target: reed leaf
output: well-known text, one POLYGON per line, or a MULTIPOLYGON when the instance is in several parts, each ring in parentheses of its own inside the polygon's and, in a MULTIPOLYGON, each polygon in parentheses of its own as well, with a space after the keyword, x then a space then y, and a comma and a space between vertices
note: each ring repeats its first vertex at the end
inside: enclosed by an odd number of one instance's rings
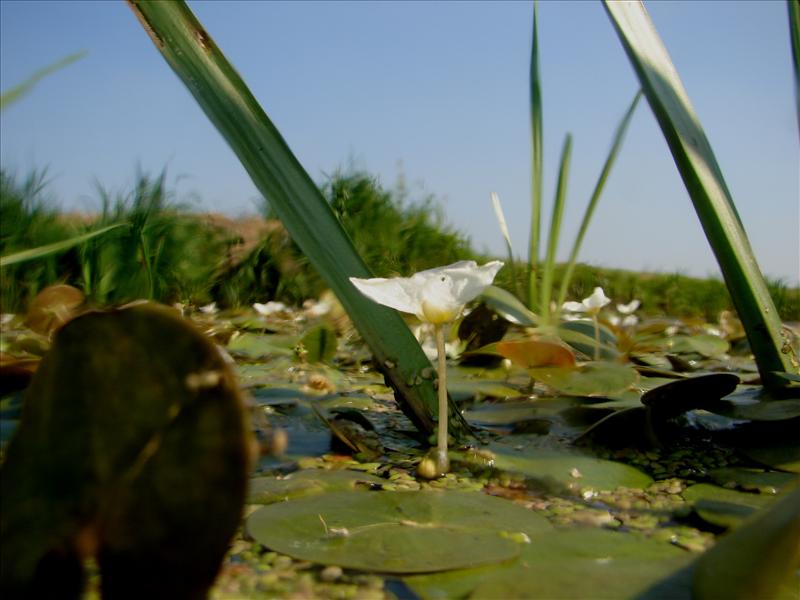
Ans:
POLYGON ((72 248, 120 227, 128 227, 129 223, 117 223, 85 234, 35 248, 14 253, 0 258, 0 268, 23 262, 37 259, 60 253, 72 248))
POLYGON ((743 324, 763 382, 766 386, 774 389, 782 387, 784 379, 772 376, 774 372, 798 373, 797 358, 780 350, 790 346, 777 312, 714 154, 671 59, 642 2, 615 2, 604 0, 604 6, 638 78, 645 96, 660 126, 708 240, 719 264, 732 299, 743 324))
POLYGON ((789 23, 792 54, 792 59, 795 82, 795 92, 796 108, 799 130, 800 132, 800 3, 796 0, 787 0, 787 4, 789 23))
MULTIPOLYGON (((365 298, 349 281, 349 277, 368 278, 372 276, 317 187, 234 68, 183 1, 153 2, 141 0, 127 0, 159 51, 233 150, 259 190, 269 202, 294 240, 341 302, 373 354, 378 368, 383 371, 403 410, 422 432, 429 434, 434 430, 437 411, 437 394, 432 380, 419 375, 430 368, 430 363, 400 315, 365 298)), ((470 430, 456 408, 451 407, 450 429, 458 436, 470 430)))
POLYGON ((532 150, 532 212, 531 221, 528 274, 529 278, 528 300, 530 309, 534 310, 537 297, 537 282, 539 263, 539 250, 540 240, 543 178, 543 115, 540 72, 539 66, 538 31, 537 21, 538 5, 534 0, 531 55, 530 64, 530 107, 532 150))
POLYGON ((638 91, 616 131, 609 154, 602 169, 581 222, 578 234, 575 238, 562 280, 558 296, 557 305, 559 307, 565 302, 578 254, 595 209, 604 188, 607 179, 621 147, 626 131, 641 97, 641 91, 638 91))
POLYGON ((55 72, 82 58, 86 54, 86 50, 78 53, 71 54, 47 66, 40 69, 35 72, 23 82, 5 91, 0 94, 0 111, 3 110, 20 99, 32 90, 42 79, 55 72))
POLYGON ((541 289, 540 314, 544 325, 548 325, 550 321, 551 311, 550 303, 552 294, 556 255, 566 197, 566 190, 571 156, 572 140, 571 135, 567 134, 563 147, 560 163, 557 187, 554 202, 548 239, 548 246, 543 268, 543 275, 541 289))

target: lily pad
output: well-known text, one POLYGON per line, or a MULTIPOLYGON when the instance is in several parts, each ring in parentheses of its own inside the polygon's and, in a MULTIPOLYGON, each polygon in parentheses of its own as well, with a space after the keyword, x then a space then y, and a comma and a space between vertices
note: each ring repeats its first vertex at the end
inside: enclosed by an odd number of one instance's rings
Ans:
MULTIPOLYGON (((445 599, 462 597, 495 599, 534 598, 552 598, 582 600, 586 598, 625 599, 636 597, 686 566, 691 559, 690 555, 674 546, 633 534, 606 530, 581 528, 572 530, 546 532, 532 537, 530 544, 526 544, 519 559, 508 564, 437 574, 407 577, 404 582, 424 599, 445 599)), ((688 585, 679 590, 688 598, 688 585)))
POLYGON ((653 480, 647 475, 636 469, 625 464, 581 455, 545 450, 514 454, 511 450, 497 445, 490 446, 495 455, 494 465, 497 469, 519 473, 537 479, 554 481, 567 488, 576 490, 589 487, 599 490, 613 490, 621 486, 635 488, 647 487, 653 480))
POLYGON ((729 489, 738 488, 747 491, 765 494, 777 494, 780 490, 793 481, 799 480, 797 476, 789 473, 737 467, 730 467, 713 470, 708 474, 716 484, 729 489))
POLYGON ((654 413, 663 418, 669 418, 674 417, 694 409, 704 409, 735 390, 740 381, 738 376, 730 373, 713 373, 675 380, 653 388, 647 391, 642 395, 641 402, 653 409, 654 413))
POLYGON ((775 399, 767 393, 759 386, 743 386, 741 390, 705 407, 708 411, 734 419, 758 421, 780 421, 800 417, 800 399, 775 399))
POLYGON ((577 368, 541 368, 529 369, 531 376, 564 394, 578 396, 606 396, 623 391, 637 381, 638 375, 635 369, 627 365, 600 361, 586 363, 577 368))
POLYGON ((763 464, 782 471, 788 471, 794 473, 800 473, 800 440, 797 435, 794 439, 787 439, 777 440, 773 443, 750 447, 741 449, 741 452, 756 462, 763 464))
POLYGON ((782 599, 797 598, 797 593, 800 588, 800 495, 800 486, 775 502, 770 509, 760 513, 733 532, 724 537, 698 560, 694 578, 693 597, 699 600, 709 600, 719 598, 769 598, 782 599))
POLYGON ((257 359, 273 355, 294 356, 294 348, 298 341, 297 336, 284 335, 278 334, 259 334, 248 332, 243 332, 231 338, 227 346, 228 351, 234 354, 253 359, 257 359))
POLYGON ((670 345, 671 352, 678 354, 688 354, 695 353, 710 358, 717 358, 725 355, 728 351, 730 346, 728 342, 724 339, 715 335, 707 334, 700 334, 688 336, 679 335, 672 338, 670 345))
POLYGON ((531 536, 551 528, 546 519, 509 501, 479 493, 449 491, 445 492, 335 492, 272 504, 257 511, 248 519, 247 529, 256 540, 269 548, 303 560, 361 570, 391 573, 421 573, 463 568, 509 560, 519 555, 522 546, 511 538, 512 534, 531 536))
POLYGON ((356 490, 362 488, 366 490, 373 486, 380 486, 387 481, 366 473, 347 470, 335 470, 307 469, 292 473, 284 477, 257 477, 250 480, 248 503, 253 504, 269 504, 290 499, 335 491, 356 490))
POLYGON ((695 512, 704 520, 714 525, 725 528, 732 528, 740 525, 742 521, 759 509, 773 502, 775 496, 737 491, 709 484, 702 483, 688 487, 682 494, 685 500, 693 505, 695 512))

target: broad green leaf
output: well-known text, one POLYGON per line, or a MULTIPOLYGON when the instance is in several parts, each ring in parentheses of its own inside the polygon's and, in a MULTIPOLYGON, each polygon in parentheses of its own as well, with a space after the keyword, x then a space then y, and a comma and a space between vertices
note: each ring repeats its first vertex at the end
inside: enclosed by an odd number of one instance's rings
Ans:
POLYGON ((800 436, 796 436, 785 438, 779 438, 741 449, 742 453, 749 458, 761 464, 780 470, 795 473, 800 473, 800 436))
MULTIPOLYGON (((368 278, 372 276, 327 202, 237 72, 183 1, 161 2, 129 0, 129 4, 159 51, 233 150, 259 190, 275 210, 288 232, 342 304, 395 391, 400 406, 419 429, 427 434, 434 431, 438 400, 432 379, 417 380, 418 373, 430 366, 430 362, 398 312, 369 301, 349 282, 349 277, 368 278)), ((453 405, 449 411, 451 431, 457 436, 466 434, 470 429, 453 405)))
POLYGON ((579 396, 606 396, 623 391, 636 382, 639 374, 631 367, 623 364, 597 361, 587 363, 575 368, 560 367, 552 368, 548 367, 528 369, 533 378, 555 389, 564 394, 579 396))
POLYGON ((82 244, 96 237, 103 235, 108 232, 121 227, 129 227, 128 223, 118 223, 84 234, 75 237, 50 244, 0 257, 0 267, 3 267, 18 263, 37 259, 52 255, 61 253, 71 248, 82 244))
POLYGON ((613 490, 621 486, 643 488, 651 484, 652 480, 649 476, 636 469, 625 464, 576 454, 546 450, 522 453, 515 453, 509 448, 497 444, 490 446, 495 455, 495 467, 502 470, 520 473, 535 479, 550 480, 557 482, 569 489, 593 488, 599 490, 613 490))
POLYGON ((604 0, 604 5, 666 140, 708 240, 719 264, 737 312, 743 324, 763 381, 768 386, 781 387, 785 383, 771 376, 774 371, 797 373, 799 368, 792 365, 790 356, 781 352, 784 342, 781 321, 758 265, 718 163, 671 59, 642 2, 615 2, 604 0))
MULTIPOLYGON (((589 320, 577 320, 560 323, 556 331, 558 337, 575 349, 588 357, 594 356, 595 350, 595 334, 594 323, 589 320)), ((617 339, 611 330, 601 324, 599 328, 600 340, 600 360, 613 360, 620 356, 617 350, 617 339)))
MULTIPOLYGON (((525 545, 519 559, 505 565, 489 566, 446 573, 406 577, 403 581, 425 600, 443 600, 453 598, 521 599, 540 598, 565 600, 604 599, 627 599, 636 598, 650 588, 674 574, 689 563, 691 555, 673 546, 634 534, 598 529, 580 528, 570 530, 546 532, 532 537, 530 543, 525 545)), ((688 584, 671 590, 673 598, 689 598, 688 584)))
POLYGON ((300 559, 362 570, 392 573, 415 573, 441 571, 509 560, 519 555, 521 545, 509 538, 514 534, 532 535, 551 529, 546 519, 509 501, 475 492, 335 492, 269 505, 257 511, 247 521, 247 531, 258 541, 267 547, 300 559))
POLYGON ((695 572, 692 598, 699 600, 709 600, 720 598, 735 600, 748 600, 756 598, 773 598, 777 600, 796 598, 800 585, 800 486, 795 488, 776 501, 769 509, 758 513, 736 530, 720 539, 716 545, 699 558, 695 572))
POLYGON ((230 352, 254 359, 265 358, 274 355, 293 356, 295 346, 299 340, 299 336, 293 336, 277 334, 260 334, 245 332, 232 337, 227 346, 227 348, 230 352))

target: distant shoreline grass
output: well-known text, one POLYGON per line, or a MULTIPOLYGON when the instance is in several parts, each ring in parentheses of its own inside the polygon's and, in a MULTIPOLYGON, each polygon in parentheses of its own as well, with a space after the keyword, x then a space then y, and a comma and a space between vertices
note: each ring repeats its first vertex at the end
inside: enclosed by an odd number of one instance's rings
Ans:
MULTIPOLYGON (((0 256, 61 240, 115 222, 139 222, 139 237, 130 241, 120 234, 90 245, 23 265, 3 268, 0 274, 0 311, 17 313, 45 286, 64 282, 83 289, 96 305, 119 303, 146 296, 161 301, 199 304, 214 301, 228 307, 276 299, 297 304, 323 293, 323 283, 266 207, 263 215, 234 218, 215 213, 198 212, 173 202, 172 193, 164 188, 164 173, 154 179, 141 174, 132 192, 114 197, 103 194, 103 211, 97 214, 62 212, 50 208, 55 204, 42 192, 46 189, 43 173, 34 173, 21 183, 3 172, 0 200, 0 256)), ((433 197, 409 204, 401 190, 385 190, 375 178, 363 173, 335 174, 321 189, 358 249, 376 275, 404 274, 465 259, 490 259, 473 249, 468 237, 446 225, 433 197)), ((700 318, 715 323, 721 312, 734 307, 722 279, 694 277, 678 273, 640 272, 578 263, 575 267, 567 297, 576 301, 588 296, 597 285, 616 303, 625 303, 635 298, 641 301, 640 314, 656 317, 700 318)), ((779 280, 770 280, 768 287, 783 321, 800 322, 800 287, 792 287, 779 280)), ((496 284, 509 290, 514 290, 509 267, 500 272, 496 284)), ((562 264, 555 267, 554 284, 559 286, 566 267, 562 264)))

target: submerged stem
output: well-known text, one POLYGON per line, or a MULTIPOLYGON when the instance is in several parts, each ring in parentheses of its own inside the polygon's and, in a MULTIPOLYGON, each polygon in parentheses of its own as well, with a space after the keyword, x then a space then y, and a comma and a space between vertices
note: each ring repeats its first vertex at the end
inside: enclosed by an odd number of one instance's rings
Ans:
POLYGON ((438 425, 437 448, 437 468, 442 475, 449 471, 448 443, 448 401, 446 379, 446 360, 445 337, 444 325, 439 324, 435 326, 438 361, 438 425))

